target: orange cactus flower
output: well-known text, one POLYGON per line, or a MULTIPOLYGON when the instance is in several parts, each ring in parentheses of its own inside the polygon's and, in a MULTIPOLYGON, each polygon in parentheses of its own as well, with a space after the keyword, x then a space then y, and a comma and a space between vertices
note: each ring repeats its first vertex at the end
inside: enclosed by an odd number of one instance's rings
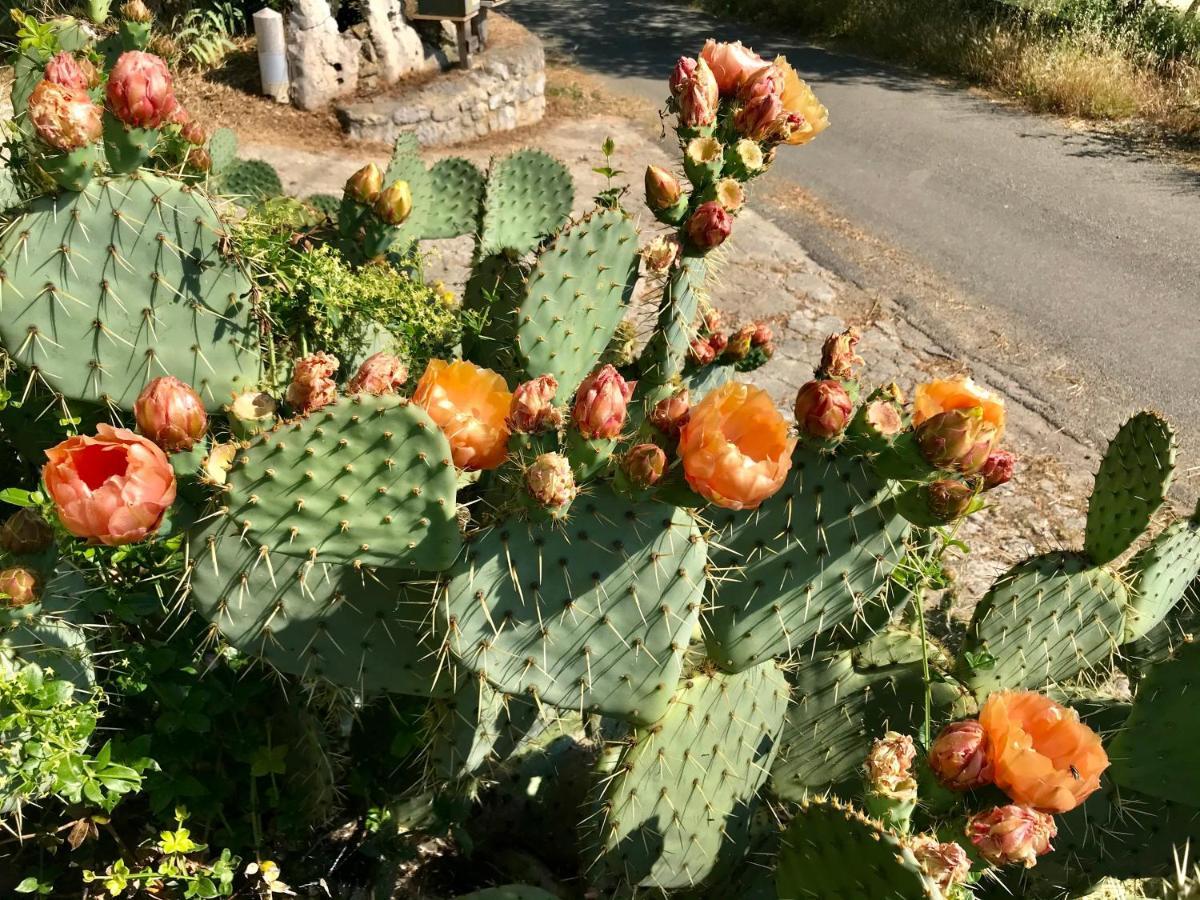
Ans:
POLYGON ((997 441, 1003 433, 1006 420, 1005 404, 1002 398, 976 384, 969 377, 959 376, 951 379, 941 379, 917 386, 915 391, 912 417, 913 425, 918 426, 935 415, 952 410, 968 410, 979 407, 983 412, 982 421, 993 428, 997 441))
POLYGON ((807 144, 829 126, 828 112, 825 106, 819 102, 809 85, 801 79, 783 56, 775 58, 774 65, 781 72, 783 85, 780 97, 787 112, 796 114, 803 120, 802 124, 792 130, 785 142, 794 145, 807 144))
POLYGON ((786 422, 764 390, 746 384, 730 382, 712 391, 690 410, 688 422, 681 429, 678 450, 686 479, 692 488, 711 502, 722 507, 737 510, 756 508, 781 487, 789 471, 796 438, 789 436, 786 422))
POLYGON ((1076 807, 1099 787, 1101 775, 1110 764, 1097 733, 1081 722, 1076 712, 1034 692, 998 692, 990 695, 979 716, 979 722, 987 736, 995 783, 1017 803, 1050 813, 1064 813, 1076 807))
POLYGON ((414 392, 413 402, 427 411, 449 440, 455 465, 464 470, 486 470, 498 468, 505 461, 509 431, 506 419, 510 409, 512 396, 503 377, 495 372, 466 361, 448 362, 434 359, 430 361, 414 392))

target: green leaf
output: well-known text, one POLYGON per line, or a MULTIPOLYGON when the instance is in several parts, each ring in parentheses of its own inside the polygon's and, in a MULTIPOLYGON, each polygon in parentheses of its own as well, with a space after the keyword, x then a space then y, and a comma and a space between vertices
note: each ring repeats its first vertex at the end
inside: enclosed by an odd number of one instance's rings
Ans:
POLYGON ((16 893, 34 893, 40 891, 42 885, 38 878, 30 876, 21 881, 14 889, 16 893))
POLYGON ((14 488, 6 488, 0 491, 0 501, 12 505, 20 507, 30 507, 35 506, 37 502, 34 498, 35 492, 14 488))

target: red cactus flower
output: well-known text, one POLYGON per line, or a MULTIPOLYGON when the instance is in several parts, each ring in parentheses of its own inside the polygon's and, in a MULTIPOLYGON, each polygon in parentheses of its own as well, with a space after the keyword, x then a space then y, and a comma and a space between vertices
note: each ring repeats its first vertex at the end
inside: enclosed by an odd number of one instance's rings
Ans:
POLYGON ((157 129, 170 120, 178 105, 173 89, 172 77, 164 60, 154 54, 136 50, 122 53, 110 73, 107 88, 107 100, 109 111, 128 128, 157 129))

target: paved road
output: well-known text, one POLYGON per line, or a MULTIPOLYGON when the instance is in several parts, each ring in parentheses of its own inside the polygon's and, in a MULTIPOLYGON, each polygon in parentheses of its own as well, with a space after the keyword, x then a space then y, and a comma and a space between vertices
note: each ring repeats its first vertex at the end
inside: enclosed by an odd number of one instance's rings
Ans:
MULTIPOLYGON (((670 65, 683 50, 694 54, 706 35, 744 39, 761 52, 784 52, 831 110, 832 127, 813 144, 794 152, 781 151, 772 175, 752 192, 761 195, 799 184, 838 214, 945 278, 959 300, 935 305, 903 283, 879 286, 902 302, 910 319, 968 360, 984 364, 1009 388, 1028 395, 1055 424, 1084 439, 1101 439, 1124 414, 1141 405, 1164 409, 1182 428, 1187 443, 1182 460, 1200 464, 1200 174, 1146 156, 1115 140, 1075 133, 1054 120, 1028 115, 907 72, 702 15, 684 6, 648 0, 518 0, 505 10, 621 91, 661 102, 670 65)), ((819 261, 853 281, 866 277, 854 257, 809 216, 764 207, 764 211, 813 250, 819 261)))

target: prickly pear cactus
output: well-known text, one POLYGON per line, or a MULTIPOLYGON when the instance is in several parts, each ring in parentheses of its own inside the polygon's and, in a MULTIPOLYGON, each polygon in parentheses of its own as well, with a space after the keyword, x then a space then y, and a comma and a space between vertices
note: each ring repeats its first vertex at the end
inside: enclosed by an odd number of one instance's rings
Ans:
POLYGON ((866 460, 843 456, 828 456, 800 446, 795 453, 791 472, 782 489, 753 513, 714 511, 713 525, 724 532, 712 554, 714 567, 729 573, 719 584, 719 600, 705 620, 710 654, 724 668, 736 672, 772 657, 805 653, 816 635, 852 621, 884 585, 892 569, 905 553, 909 525, 896 512, 893 493, 888 484, 874 474, 866 460))
POLYGON ((455 900, 558 900, 555 895, 543 889, 531 885, 513 884, 509 885, 488 888, 478 891, 458 896, 455 900))
POLYGON ((425 210, 419 213, 423 218, 422 237, 426 239, 451 238, 476 232, 481 214, 485 188, 484 177, 475 165, 466 159, 452 157, 439 160, 429 170, 429 180, 435 201, 425 210))
POLYGON ((665 288, 656 325, 643 356, 643 392, 652 387, 668 384, 681 375, 687 358, 688 349, 695 330, 695 323, 707 268, 703 258, 687 257, 673 270, 665 288))
POLYGON ((35 379, 71 400, 102 401, 128 409, 147 381, 169 373, 194 386, 210 409, 219 409, 235 392, 251 386, 259 377, 258 330, 249 298, 250 284, 240 267, 225 254, 226 227, 200 190, 144 171, 129 177, 97 179, 83 192, 40 198, 9 228, 0 249, 0 339, 9 355, 35 379))
POLYGON ((237 151, 237 139, 236 134, 231 128, 221 128, 214 131, 208 141, 208 151, 211 162, 211 174, 220 175, 235 163, 237 151))
POLYGON ((262 160, 254 159, 238 159, 227 164, 220 175, 219 182, 222 193, 254 202, 265 200, 283 195, 283 185, 278 173, 272 165, 262 160))
POLYGON ((282 423, 258 437, 238 454, 228 474, 227 513, 249 539, 276 554, 317 559, 327 563, 391 567, 435 571, 449 567, 462 544, 456 521, 456 476, 447 439, 423 410, 396 395, 346 397, 301 419, 282 423))
POLYGON ((720 863, 734 860, 744 850, 757 791, 772 766, 789 696, 787 680, 773 661, 736 674, 696 674, 683 681, 662 718, 649 728, 634 728, 624 741, 612 775, 602 782, 588 838, 596 857, 591 878, 666 890, 698 887, 720 863))
POLYGON ((439 629, 448 648, 460 665, 481 675, 507 694, 527 694, 562 709, 596 712, 644 723, 654 722, 666 710, 682 669, 683 654, 700 615, 707 547, 695 523, 685 511, 656 502, 631 503, 602 487, 572 504, 572 519, 564 526, 507 521, 492 527, 469 544, 439 603, 439 629))
POLYGON ((869 897, 893 900, 933 900, 943 895, 924 873, 916 858, 899 837, 856 811, 837 802, 813 800, 805 803, 784 834, 776 875, 778 900, 804 900, 813 896, 832 900, 862 900, 869 897))
POLYGON ((545 236, 552 234, 565 222, 570 213, 574 197, 574 187, 571 175, 561 162, 541 151, 526 148, 492 164, 487 181, 478 257, 507 252, 520 256, 534 249, 545 236))
POLYGON ((1138 554, 1127 568, 1134 578, 1131 588, 1125 624, 1124 642, 1140 640, 1161 623, 1180 603, 1189 587, 1200 575, 1200 523, 1194 515, 1191 519, 1177 521, 1166 528, 1146 547, 1138 554))

